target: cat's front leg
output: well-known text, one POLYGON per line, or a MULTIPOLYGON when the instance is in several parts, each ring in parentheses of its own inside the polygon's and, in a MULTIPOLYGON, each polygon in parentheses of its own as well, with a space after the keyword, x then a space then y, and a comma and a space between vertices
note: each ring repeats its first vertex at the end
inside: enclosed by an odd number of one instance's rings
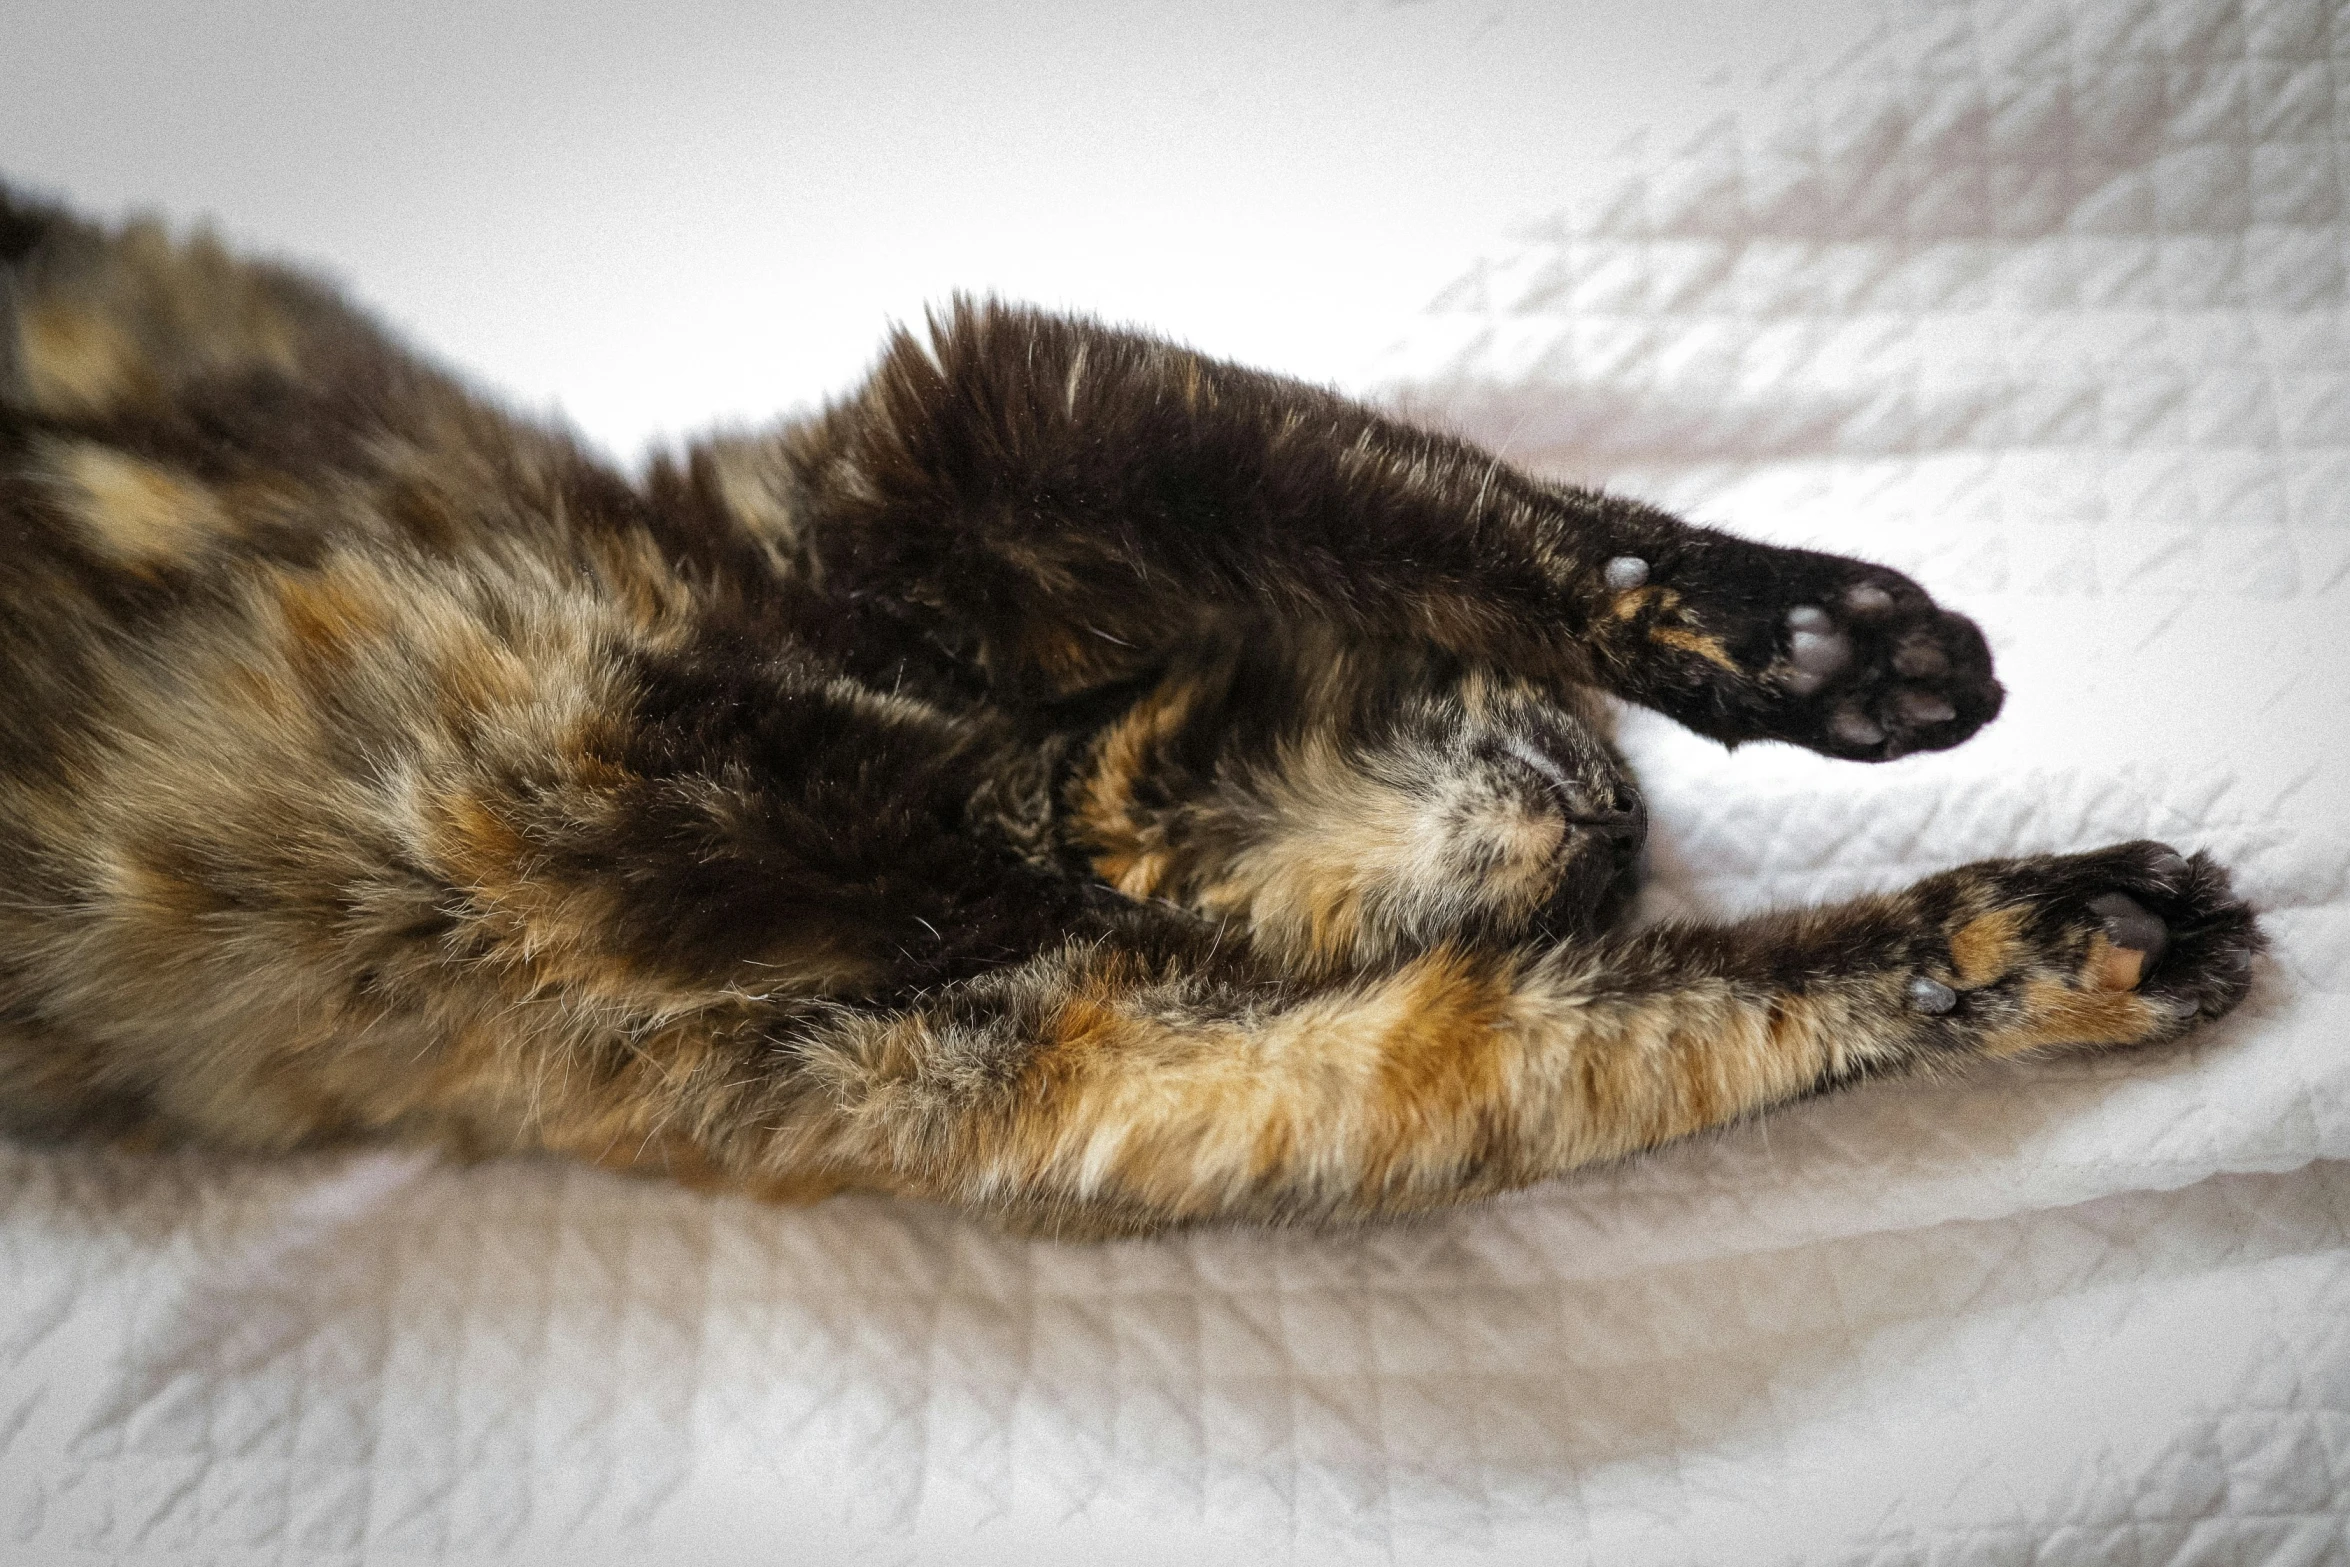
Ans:
POLYGON ((2085 855, 1979 863, 1894 894, 1722 927, 1665 927, 1614 940, 1521 954, 1438 947, 1389 971, 1302 984, 1179 942, 1088 941, 942 992, 903 1012, 854 1016, 794 1038, 791 1072, 730 1140, 723 1161, 745 1177, 796 1171, 973 1206, 1024 1225, 1092 1234, 1222 1218, 1302 1222, 1358 1219, 1455 1203, 1654 1146, 1865 1078, 2059 1046, 2121 1047, 2162 1041, 2233 1007, 2247 991, 2258 931, 2214 864, 2143 842, 2085 855))

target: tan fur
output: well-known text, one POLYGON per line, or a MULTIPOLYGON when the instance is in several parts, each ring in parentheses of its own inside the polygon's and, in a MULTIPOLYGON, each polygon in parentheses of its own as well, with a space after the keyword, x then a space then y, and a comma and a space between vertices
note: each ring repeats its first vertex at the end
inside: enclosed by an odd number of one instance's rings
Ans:
POLYGON ((67 505, 95 548, 122 565, 138 571, 187 564, 210 543, 232 532, 235 524, 209 489, 158 465, 89 442, 50 443, 45 456, 67 505))
POLYGON ((781 486, 766 442, 740 438, 709 442, 702 451, 725 506, 762 545, 779 570, 799 571, 804 551, 803 520, 797 516, 781 486))
POLYGON ((1126 1211, 1185 1217, 1252 1211, 1267 1200, 1331 1216, 1413 1208, 1678 1137, 1788 1097, 1854 1044, 1832 1036, 1851 1019, 1810 1007, 1777 1012, 1726 989, 1695 995, 1671 1008, 1595 1006, 1577 994, 1572 973, 1498 966, 1489 957, 1438 950, 1381 979, 1365 979, 1259 1020, 1178 1028, 1161 1019, 1148 976, 1098 966, 1057 1005, 1048 1041, 1004 1094, 1002 1118, 945 1173, 888 1172, 891 1122, 913 1112, 912 1083, 889 1087, 889 1076, 954 1048, 900 1024, 887 1047, 866 1052, 885 1077, 850 1090, 851 1136, 825 1150, 858 1183, 988 1205, 1040 1200, 1057 1225, 1091 1229, 1126 1211))
MULTIPOLYGON (((1204 722, 1236 678, 1227 664, 1174 673, 1102 734, 1070 798, 1073 817, 1101 878, 1131 896, 1168 897, 1248 930, 1254 944, 1297 968, 1322 972, 1411 950, 1467 920, 1502 926, 1525 920, 1549 897, 1580 853, 1556 804, 1463 764, 1447 747, 1512 733, 1511 703, 1526 700, 1525 690, 1473 673, 1448 690, 1464 729, 1450 738, 1391 736, 1374 745, 1331 721, 1306 725, 1266 755, 1231 764, 1181 804, 1136 811, 1134 802, 1204 722)), ((1300 657, 1326 673, 1308 709, 1342 713, 1350 702, 1350 653, 1308 640, 1300 657)), ((1605 713, 1575 709, 1594 730, 1605 733, 1605 713)))
POLYGON ((2124 991, 2136 988, 2146 974, 2145 954, 2134 949, 2117 946, 2101 933, 2091 937, 2089 956, 2084 971, 2092 985, 2109 991, 2124 991))
POLYGON ((1166 893, 1176 864, 1160 833, 1133 808, 1138 781, 1163 765, 1162 749, 1176 740, 1202 694, 1203 676, 1173 678, 1155 689, 1106 730, 1096 743, 1092 762, 1073 800, 1074 817, 1100 877, 1129 897, 1143 898, 1166 893))
POLYGON ((305 327, 280 278, 235 259, 209 234, 175 242, 158 223, 137 222, 53 293, 35 300, 23 314, 19 350, 34 405, 46 412, 86 415, 166 396, 173 382, 192 376, 263 370, 289 374, 299 368, 305 327))
POLYGON ((1983 985, 2011 971, 2023 951, 2019 934, 2028 910, 2012 907, 1992 911, 1970 921, 1952 935, 1950 945, 1953 968, 1961 986, 1983 985))
MULTIPOLYGON (((1382 898, 1409 897, 1414 887, 1440 888, 1450 884, 1437 860, 1445 836, 1432 815, 1442 804, 1384 779, 1342 755, 1329 736, 1310 737, 1279 761, 1271 790, 1280 828, 1235 857, 1223 879, 1202 891, 1202 905, 1212 912, 1248 916, 1270 945, 1308 964, 1350 954, 1375 914, 1369 905, 1382 898)), ((1527 857, 1528 874, 1543 878, 1555 873, 1549 856, 1527 857)), ((1498 825, 1512 838, 1540 833, 1506 820, 1498 825)), ((1554 823, 1543 847, 1555 849, 1559 834, 1554 823)))
POLYGON ((2162 1023, 2161 1014, 2135 993, 2085 992, 2055 980, 2035 980, 2023 987, 2023 1022, 1995 1031, 1985 1042, 1986 1052, 1999 1057, 2048 1046, 2122 1045, 2146 1037, 2162 1023))
POLYGON ((19 324, 23 371, 34 406, 53 412, 98 411, 131 395, 141 376, 137 347, 122 328, 110 320, 63 302, 41 302, 23 313, 19 324))
POLYGON ((1695 654, 1722 669, 1736 673, 1740 667, 1719 638, 1677 627, 1655 626, 1647 633, 1652 642, 1695 654))

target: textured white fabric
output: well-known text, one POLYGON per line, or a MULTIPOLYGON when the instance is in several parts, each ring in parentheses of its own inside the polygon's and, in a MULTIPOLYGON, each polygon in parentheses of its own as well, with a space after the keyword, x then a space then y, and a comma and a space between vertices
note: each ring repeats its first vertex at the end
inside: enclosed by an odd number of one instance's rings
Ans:
POLYGON ((2012 693, 2008 715, 1962 751, 1864 770, 1765 746, 1731 757, 1649 720, 1628 730, 1659 820, 1653 912, 1719 913, 1882 886, 1970 857, 2155 836, 2218 853, 2263 910, 2277 945, 2242 1013, 2175 1050, 1984 1070, 1959 1083, 1874 1087, 1603 1172, 1418 1225, 1330 1239, 1224 1233, 1083 1249, 1002 1239, 940 1213, 864 1199, 780 1212, 545 1163, 450 1171, 409 1156, 167 1163, 0 1148, 0 1559, 337 1563, 365 1560, 1924 1562, 1943 1564, 2344 1562, 2350 1469, 2350 659, 2350 19, 2325 0, 1953 0, 1898 10, 1864 49, 1684 151, 1631 158, 1614 191, 1477 262, 1395 354, 1396 392, 1544 470, 1602 480, 1756 535, 1858 550, 1912 571, 1987 626, 2012 693))

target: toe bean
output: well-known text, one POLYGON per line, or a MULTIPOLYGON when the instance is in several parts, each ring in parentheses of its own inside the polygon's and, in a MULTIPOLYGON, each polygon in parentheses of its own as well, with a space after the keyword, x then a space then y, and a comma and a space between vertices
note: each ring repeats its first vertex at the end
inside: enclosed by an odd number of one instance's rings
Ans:
POLYGON ((2108 940, 2117 946, 2143 953, 2149 965, 2159 958, 2169 944, 2168 930, 2161 920, 2128 893, 2112 891, 2091 899, 2087 907, 2104 925, 2108 940))
POLYGON ((1937 695, 1920 691, 1903 691, 1896 697, 1896 706, 1902 717, 1909 724, 1923 726, 1945 723, 1956 717, 1956 710, 1949 701, 1937 695))
POLYGON ((1823 633, 1806 630, 1796 630, 1791 637, 1790 658, 1797 668, 1811 674, 1826 676, 1839 670, 1850 660, 1850 640, 1838 632, 1823 633))
POLYGON ((1949 659, 1945 651, 1930 639, 1920 636, 1907 638, 1896 650, 1892 660, 1894 669, 1900 674, 1913 678, 1932 678, 1948 671, 1949 659))
POLYGON ((1884 730, 1857 707, 1847 706, 1837 711, 1830 723, 1830 732, 1838 740, 1848 745, 1859 747, 1875 746, 1885 739, 1884 730))

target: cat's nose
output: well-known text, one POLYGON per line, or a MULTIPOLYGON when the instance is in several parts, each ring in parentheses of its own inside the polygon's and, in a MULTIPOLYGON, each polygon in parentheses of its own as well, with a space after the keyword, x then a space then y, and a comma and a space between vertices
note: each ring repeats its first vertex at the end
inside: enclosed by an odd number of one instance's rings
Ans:
POLYGON ((1514 739, 1504 744, 1503 749, 1540 779, 1544 789, 1556 800, 1570 824, 1611 839, 1622 852, 1637 849, 1645 840, 1649 824, 1645 805, 1636 789, 1623 780, 1601 781, 1575 777, 1539 748, 1514 739))
POLYGON ((1598 788, 1584 786, 1577 789, 1582 799, 1569 801, 1568 818, 1575 825, 1613 840, 1624 850, 1636 849, 1643 844, 1647 835, 1649 822, 1645 805, 1634 792, 1624 787, 1598 788))
POLYGON ((1551 780, 1551 787, 1571 825, 1614 841, 1623 850, 1637 849, 1645 840, 1650 825, 1645 804, 1636 791, 1626 785, 1587 782, 1579 780, 1551 780))

